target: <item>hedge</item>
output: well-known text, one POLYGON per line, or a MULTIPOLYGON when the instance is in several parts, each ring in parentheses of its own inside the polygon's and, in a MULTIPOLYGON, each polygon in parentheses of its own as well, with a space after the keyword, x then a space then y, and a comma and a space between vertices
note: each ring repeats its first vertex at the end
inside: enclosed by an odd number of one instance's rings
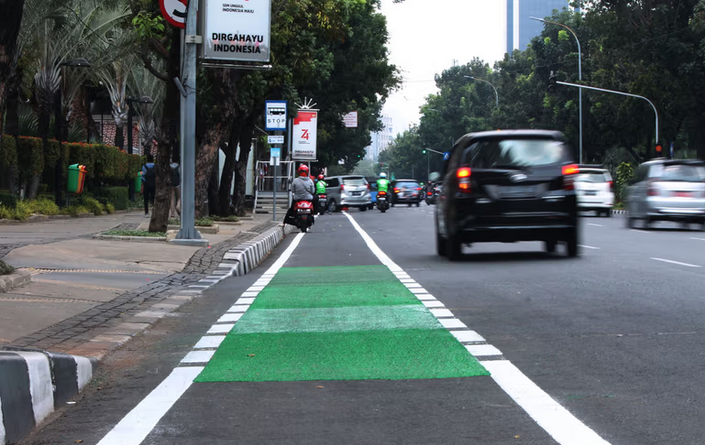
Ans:
MULTIPOLYGON (((102 144, 92 144, 63 142, 60 147, 64 150, 63 155, 68 165, 77 163, 86 166, 88 181, 112 184, 122 184, 126 181, 133 179, 136 173, 140 171, 144 159, 138 155, 131 155, 116 147, 102 144)), ((49 140, 48 151, 44 153, 41 139, 35 137, 19 136, 16 142, 11 135, 2 135, 2 143, 0 143, 0 167, 12 166, 16 163, 21 174, 34 175, 39 175, 45 172, 53 174, 53 168, 59 156, 59 142, 53 139, 49 140)))
POLYGON ((105 187, 98 190, 96 194, 97 199, 105 205, 112 204, 116 210, 125 210, 128 208, 129 198, 128 187, 105 187))

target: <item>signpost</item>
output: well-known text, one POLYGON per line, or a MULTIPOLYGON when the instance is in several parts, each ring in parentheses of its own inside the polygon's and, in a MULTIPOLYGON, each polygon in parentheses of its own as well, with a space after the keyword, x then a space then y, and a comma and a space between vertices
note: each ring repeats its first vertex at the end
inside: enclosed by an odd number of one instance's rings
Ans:
POLYGON ((168 23, 178 28, 184 29, 186 25, 187 0, 160 0, 160 7, 162 14, 168 23))
MULTIPOLYGON (((271 145, 280 145, 284 144, 284 136, 282 135, 269 135, 268 138, 268 143, 271 145)), ((274 148, 271 149, 274 150, 274 148)), ((279 150, 278 147, 277 150, 279 150)))
POLYGON ((276 198, 277 184, 276 184, 278 165, 279 165, 280 149, 279 147, 272 147, 270 150, 270 165, 273 165, 274 171, 273 199, 273 221, 276 221, 276 198))
POLYGON ((203 60, 232 61, 263 62, 270 62, 271 6, 271 1, 257 1, 203 0, 205 8, 204 27, 203 33, 205 42, 202 54, 203 60))
POLYGON ((265 104, 265 129, 268 131, 285 131, 287 126, 287 101, 276 100, 268 100, 265 104))

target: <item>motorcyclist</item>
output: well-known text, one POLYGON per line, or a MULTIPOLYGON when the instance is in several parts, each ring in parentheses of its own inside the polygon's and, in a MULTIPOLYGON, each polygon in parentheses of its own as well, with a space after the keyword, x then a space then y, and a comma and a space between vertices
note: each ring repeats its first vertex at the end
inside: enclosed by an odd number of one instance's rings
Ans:
POLYGON ((386 178, 386 173, 382 172, 381 172, 377 181, 377 189, 378 197, 380 192, 385 192, 387 196, 387 200, 391 205, 391 197, 389 193, 389 187, 390 183, 389 182, 386 178))
MULTIPOLYGON (((328 192, 326 190, 327 184, 324 180, 324 175, 320 173, 315 182, 316 193, 315 191, 316 198, 320 200, 321 199, 317 197, 322 194, 324 195, 328 192)), ((324 204, 326 203, 318 203, 324 206, 323 212, 325 212, 325 207, 328 207, 324 204)), ((318 206, 314 207, 318 210, 318 206)))
POLYGON ((292 204, 287 213, 285 219, 285 223, 295 225, 294 214, 297 202, 302 201, 312 201, 315 209, 318 201, 313 181, 309 178, 309 169, 305 164, 301 164, 298 169, 299 175, 296 179, 293 180, 291 188, 293 197, 292 204))

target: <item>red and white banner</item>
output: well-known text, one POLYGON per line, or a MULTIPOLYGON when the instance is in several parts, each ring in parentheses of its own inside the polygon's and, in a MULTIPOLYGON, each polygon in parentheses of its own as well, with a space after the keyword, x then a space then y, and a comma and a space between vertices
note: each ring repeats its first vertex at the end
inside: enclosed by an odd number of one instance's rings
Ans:
POLYGON ((295 160, 316 160, 316 147, 317 125, 317 111, 303 110, 299 110, 298 114, 293 123, 292 152, 292 158, 295 160))
POLYGON ((357 111, 353 111, 343 116, 344 123, 347 128, 357 128, 358 126, 358 113, 357 111))

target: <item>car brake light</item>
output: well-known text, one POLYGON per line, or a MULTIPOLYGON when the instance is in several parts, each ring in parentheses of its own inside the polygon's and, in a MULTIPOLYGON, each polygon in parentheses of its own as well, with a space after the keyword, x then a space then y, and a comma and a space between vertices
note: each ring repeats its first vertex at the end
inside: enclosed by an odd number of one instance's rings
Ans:
POLYGON ((566 165, 562 167, 562 172, 564 183, 564 190, 574 190, 575 186, 574 185, 574 180, 573 176, 579 172, 578 165, 574 164, 569 164, 571 165, 566 165))
POLYGON ((659 190, 656 184, 652 182, 650 182, 648 186, 648 193, 647 191, 648 196, 658 196, 660 195, 659 190))
POLYGON ((609 187, 611 192, 615 191, 614 190, 614 182, 612 181, 608 181, 609 187))
POLYGON ((368 182, 367 187, 368 192, 370 190, 370 186, 368 182))
POLYGON ((398 193, 399 192, 399 188, 394 187, 396 188, 393 189, 395 193, 398 193))
POLYGON ((344 189, 344 184, 341 184, 340 187, 340 188, 341 193, 344 189))
POLYGON ((422 188, 420 187, 418 187, 417 190, 418 191, 422 190, 422 188))
POLYGON ((458 186, 461 192, 468 193, 472 192, 471 183, 471 169, 467 167, 463 167, 457 170, 458 186))

